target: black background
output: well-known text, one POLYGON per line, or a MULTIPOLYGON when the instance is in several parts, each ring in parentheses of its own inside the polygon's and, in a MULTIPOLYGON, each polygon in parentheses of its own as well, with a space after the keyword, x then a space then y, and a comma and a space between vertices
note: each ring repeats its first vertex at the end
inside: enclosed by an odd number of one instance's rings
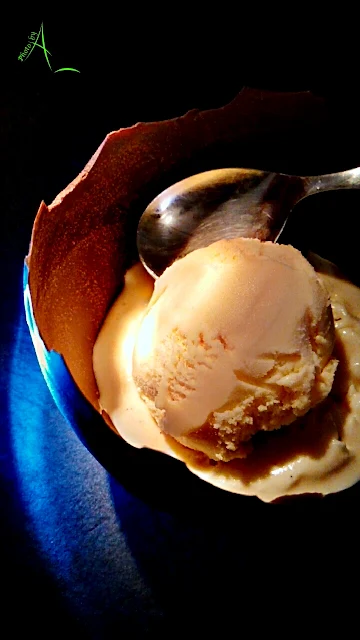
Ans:
MULTIPOLYGON (((328 502, 326 507, 299 507, 295 510, 270 511, 266 506, 242 507, 241 514, 227 511, 233 504, 226 496, 189 513, 175 513, 168 506, 153 504, 147 498, 127 492, 109 476, 108 483, 121 534, 127 541, 130 551, 117 548, 121 536, 108 541, 101 568, 90 569, 92 549, 81 549, 87 518, 72 512, 74 473, 86 476, 95 463, 72 435, 54 407, 41 377, 25 327, 21 302, 22 263, 27 251, 33 221, 41 199, 48 203, 76 176, 109 131, 143 120, 157 120, 180 115, 191 108, 217 107, 232 99, 243 86, 285 91, 308 89, 331 98, 342 119, 349 146, 356 149, 359 138, 356 64, 344 64, 345 51, 339 56, 332 33, 326 46, 318 39, 321 30, 295 38, 287 23, 280 38, 264 19, 264 24, 224 8, 211 15, 204 8, 197 22, 189 9, 169 6, 160 23, 155 7, 124 9, 117 15, 98 7, 92 15, 89 8, 77 17, 65 9, 41 12, 28 7, 6 23, 2 41, 2 72, 0 96, 1 231, 1 413, 0 556, 4 594, 1 625, 9 623, 14 634, 25 624, 27 631, 46 638, 51 632, 73 632, 80 637, 146 637, 150 631, 165 635, 194 625, 203 635, 236 627, 247 635, 273 630, 286 635, 300 629, 320 631, 340 621, 347 628, 353 605, 349 588, 350 577, 356 580, 359 566, 357 523, 358 492, 352 490, 339 502, 328 502), (44 459, 51 466, 58 497, 70 526, 54 531, 54 546, 65 530, 74 549, 70 576, 58 571, 62 556, 43 551, 21 489, 21 471, 17 468, 4 407, 9 398, 15 334, 20 325, 23 351, 16 359, 21 373, 16 394, 29 393, 27 374, 34 378, 35 404, 42 404, 49 424, 44 459), (82 73, 51 73, 40 48, 24 63, 17 60, 32 30, 37 32, 42 21, 53 68, 72 65, 82 73), (55 446, 72 443, 74 455, 66 464, 52 457, 52 428, 64 430, 55 446), (114 569, 129 576, 118 595, 114 569), (344 595, 350 599, 344 615, 341 602, 344 595)), ((325 243, 330 254, 338 241, 347 242, 345 255, 357 253, 357 235, 333 221, 337 239, 328 229, 317 240, 320 249, 325 243)), ((101 529, 103 502, 98 502, 96 481, 91 489, 89 518, 101 529)), ((39 429, 29 401, 29 415, 17 415, 19 431, 27 420, 39 429)), ((93 540, 95 558, 105 540, 93 540)), ((46 505, 38 511, 39 521, 47 515, 46 505)), ((351 204, 359 206, 359 199, 354 195, 351 204)), ((25 491, 28 501, 33 489, 25 491)), ((350 267, 356 272, 353 256, 350 267)))

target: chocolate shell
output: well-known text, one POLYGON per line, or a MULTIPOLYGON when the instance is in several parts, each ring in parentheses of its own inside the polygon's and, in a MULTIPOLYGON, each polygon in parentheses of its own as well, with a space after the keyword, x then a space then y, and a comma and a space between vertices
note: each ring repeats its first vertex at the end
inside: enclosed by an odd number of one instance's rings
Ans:
POLYGON ((138 124, 109 134, 80 174, 48 206, 42 202, 36 217, 26 264, 29 271, 29 295, 35 324, 46 350, 60 355, 78 388, 89 403, 98 411, 98 394, 92 367, 92 350, 101 325, 113 301, 121 290, 126 269, 136 258, 136 228, 139 217, 150 200, 169 185, 192 174, 211 168, 238 166, 303 173, 321 169, 321 160, 324 156, 319 140, 319 130, 326 131, 329 115, 323 100, 307 92, 290 94, 264 92, 245 88, 231 103, 221 108, 205 111, 192 111, 183 116, 168 121, 138 124), (310 139, 315 140, 310 157, 307 151, 310 139))
MULTIPOLYGON (((35 219, 29 252, 24 264, 24 298, 27 321, 42 372, 56 404, 87 447, 103 465, 116 476, 119 471, 119 453, 127 451, 121 462, 121 471, 133 478, 142 478, 145 467, 153 481, 145 486, 156 486, 155 495, 164 493, 163 472, 174 462, 167 456, 162 456, 146 449, 134 449, 120 437, 106 414, 100 412, 99 395, 93 370, 93 348, 108 311, 122 289, 126 271, 138 258, 136 247, 136 231, 140 215, 152 199, 166 187, 193 174, 210 169, 233 166, 307 175, 340 170, 359 165, 356 148, 350 152, 344 130, 349 119, 342 118, 333 104, 308 92, 292 93, 275 93, 244 88, 227 106, 206 111, 191 111, 185 115, 168 121, 138 124, 109 134, 78 177, 63 190, 49 206, 42 202, 35 219)), ((292 229, 287 240, 299 247, 302 235, 308 243, 309 229, 318 226, 323 237, 324 218, 312 216, 310 225, 300 216, 301 224, 292 228, 293 214, 285 230, 292 229)), ((176 466, 181 482, 170 483, 172 503, 174 499, 174 486, 179 486, 179 500, 183 500, 185 482, 192 488, 193 474, 188 474, 184 464, 184 473, 176 466)), ((305 200, 306 205, 317 200, 317 196, 305 200)), ((207 495, 205 481, 201 495, 207 495)))

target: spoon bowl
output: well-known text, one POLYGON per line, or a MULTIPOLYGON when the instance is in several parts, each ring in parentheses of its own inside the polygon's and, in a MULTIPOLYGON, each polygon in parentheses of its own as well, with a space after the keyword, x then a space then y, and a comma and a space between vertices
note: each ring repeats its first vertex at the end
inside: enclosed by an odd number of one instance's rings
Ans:
POLYGON ((225 168, 205 172, 191 176, 171 186, 158 195, 146 208, 140 219, 137 234, 137 244, 140 260, 151 275, 156 278, 177 259, 196 249, 207 246, 220 239, 230 239, 238 236, 277 241, 294 206, 302 199, 315 193, 337 189, 360 188, 360 168, 335 173, 316 176, 297 176, 251 169, 233 168, 225 168))

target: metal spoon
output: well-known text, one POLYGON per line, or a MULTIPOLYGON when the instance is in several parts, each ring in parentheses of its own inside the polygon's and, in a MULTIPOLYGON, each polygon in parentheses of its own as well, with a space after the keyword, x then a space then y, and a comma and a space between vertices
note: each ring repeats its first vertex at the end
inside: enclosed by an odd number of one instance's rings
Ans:
POLYGON ((307 196, 324 191, 353 188, 360 188, 360 168, 325 175, 301 177, 249 169, 228 168, 209 171, 189 177, 171 186, 158 195, 148 206, 140 218, 137 234, 137 243, 140 259, 150 274, 156 278, 177 259, 198 248, 204 247, 222 238, 247 237, 276 241, 281 233, 288 217, 295 204, 307 196))

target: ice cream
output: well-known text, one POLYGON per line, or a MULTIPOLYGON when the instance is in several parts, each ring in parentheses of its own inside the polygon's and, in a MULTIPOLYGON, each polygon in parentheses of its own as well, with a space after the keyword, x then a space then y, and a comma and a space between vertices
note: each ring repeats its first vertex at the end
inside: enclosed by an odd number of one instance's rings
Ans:
POLYGON ((161 430, 186 446, 203 452, 213 459, 226 461, 247 455, 252 436, 260 431, 269 431, 288 425, 308 411, 327 396, 332 386, 337 362, 332 356, 334 341, 334 324, 328 294, 309 262, 294 247, 238 237, 233 240, 223 240, 193 252, 173 264, 156 282, 153 295, 140 327, 133 355, 133 377, 139 392, 161 430))
POLYGON ((184 446, 163 432, 152 417, 145 402, 141 400, 133 379, 133 353, 140 326, 153 292, 153 281, 140 264, 136 264, 126 273, 124 289, 109 311, 94 347, 93 366, 100 394, 99 401, 104 414, 125 441, 137 448, 145 447, 166 454, 184 462, 190 471, 203 480, 229 492, 245 495, 254 495, 267 503, 281 497, 303 494, 325 495, 346 489, 360 480, 360 289, 345 279, 334 265, 312 254, 309 258, 321 280, 329 291, 335 325, 334 357, 339 361, 333 386, 327 398, 288 426, 253 437, 254 451, 247 457, 226 462, 210 460, 207 455, 184 446))

